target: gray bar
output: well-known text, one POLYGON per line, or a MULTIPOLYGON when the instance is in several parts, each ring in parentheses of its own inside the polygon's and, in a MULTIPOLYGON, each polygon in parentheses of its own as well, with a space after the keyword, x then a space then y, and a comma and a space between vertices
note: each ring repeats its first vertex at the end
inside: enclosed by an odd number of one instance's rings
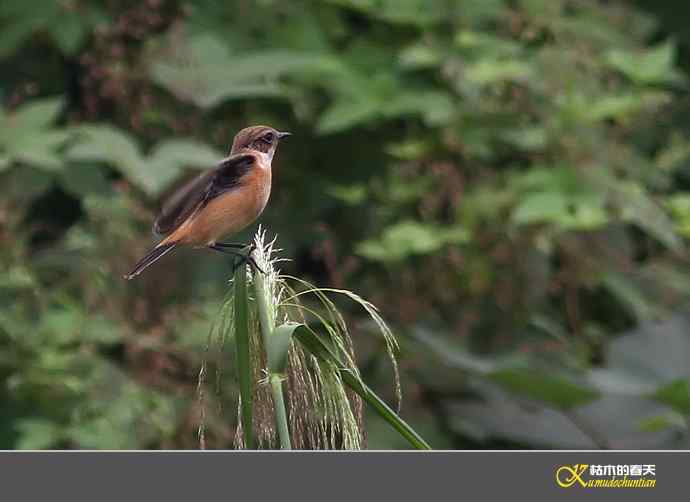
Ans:
POLYGON ((0 477, 2 500, 117 500, 186 500, 246 500, 261 502, 273 496, 288 500, 334 500, 367 501, 372 499, 429 501, 446 500, 469 502, 476 500, 581 500, 584 494, 588 500, 671 500, 685 492, 690 452, 485 452, 365 452, 349 453, 327 452, 207 452, 0 452, 0 477), (563 489, 556 483, 556 470, 563 465, 573 470, 575 464, 600 465, 654 465, 657 484, 652 488, 583 488, 577 483, 563 489))

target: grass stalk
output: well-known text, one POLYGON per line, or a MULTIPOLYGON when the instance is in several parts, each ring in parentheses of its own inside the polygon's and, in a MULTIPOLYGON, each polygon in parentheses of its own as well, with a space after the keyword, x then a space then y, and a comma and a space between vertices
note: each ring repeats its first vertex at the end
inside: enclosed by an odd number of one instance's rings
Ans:
MULTIPOLYGON (((269 354, 274 350, 274 344, 278 341, 273 338, 275 327, 274 316, 269 303, 272 299, 268 295, 265 283, 266 277, 261 272, 255 272, 253 284, 264 350, 269 354)), ((278 372, 272 367, 270 354, 267 362, 268 380, 271 386, 275 414, 276 428, 280 439, 281 449, 291 449, 287 414, 283 391, 283 385, 284 375, 278 372)), ((289 346, 284 347, 286 361, 289 346)))
POLYGON ((283 378, 277 374, 270 375, 270 381, 274 403, 276 424, 278 433, 280 439, 281 449, 286 450, 292 449, 285 403, 283 395, 283 378))
POLYGON ((253 404, 252 373, 249 339, 248 314, 247 288, 246 283, 247 278, 246 266, 240 266, 235 270, 234 279, 234 299, 236 355, 236 359, 241 399, 241 417, 245 448, 251 449, 255 448, 253 433, 253 404))

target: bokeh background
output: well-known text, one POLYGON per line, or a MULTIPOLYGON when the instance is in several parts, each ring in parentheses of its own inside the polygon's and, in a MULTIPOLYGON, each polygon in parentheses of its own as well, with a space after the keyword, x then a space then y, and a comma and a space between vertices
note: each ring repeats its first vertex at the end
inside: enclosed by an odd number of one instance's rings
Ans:
MULTIPOLYGON (((219 373, 203 387, 207 446, 231 448, 236 419, 236 393, 231 358, 206 342, 226 289, 231 267, 226 258, 205 251, 179 252, 129 284, 120 277, 154 243, 149 227, 165 195, 199 169, 209 167, 225 154, 236 130, 261 122, 295 134, 280 146, 274 166, 274 191, 262 222, 283 250, 284 270, 324 286, 351 289, 377 304, 401 341, 402 415, 437 448, 688 448, 690 340, 688 239, 690 235, 690 6, 684 1, 548 0, 238 0, 162 1, 2 0, 0 8, 0 448, 198 448, 199 407, 198 372, 204 358, 219 373)), ((385 352, 358 309, 343 303, 366 381, 393 402, 394 388, 385 352)), ((373 416, 366 417, 370 448, 402 448, 406 443, 373 416)))

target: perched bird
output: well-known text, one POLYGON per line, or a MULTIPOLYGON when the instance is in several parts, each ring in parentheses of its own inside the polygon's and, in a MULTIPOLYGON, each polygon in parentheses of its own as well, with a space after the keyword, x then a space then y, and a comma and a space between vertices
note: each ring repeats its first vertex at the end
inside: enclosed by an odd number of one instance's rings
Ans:
POLYGON ((154 233, 164 236, 163 240, 138 262, 130 273, 123 278, 131 280, 152 264, 179 246, 204 247, 239 256, 254 263, 248 251, 245 256, 231 249, 248 247, 242 244, 217 242, 222 236, 238 233, 255 221, 265 208, 271 192, 271 163, 280 139, 291 134, 266 126, 254 126, 243 129, 235 136, 229 156, 220 161, 216 167, 202 174, 173 194, 165 204, 154 224, 154 233))

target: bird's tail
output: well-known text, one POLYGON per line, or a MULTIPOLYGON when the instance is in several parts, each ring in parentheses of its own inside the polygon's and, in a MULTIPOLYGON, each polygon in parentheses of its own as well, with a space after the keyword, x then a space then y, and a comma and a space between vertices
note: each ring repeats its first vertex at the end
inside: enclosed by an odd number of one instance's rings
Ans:
POLYGON ((153 249, 138 262, 130 273, 123 276, 125 279, 130 280, 139 275, 141 272, 167 254, 175 248, 177 244, 176 242, 171 242, 167 243, 161 244, 153 249))

